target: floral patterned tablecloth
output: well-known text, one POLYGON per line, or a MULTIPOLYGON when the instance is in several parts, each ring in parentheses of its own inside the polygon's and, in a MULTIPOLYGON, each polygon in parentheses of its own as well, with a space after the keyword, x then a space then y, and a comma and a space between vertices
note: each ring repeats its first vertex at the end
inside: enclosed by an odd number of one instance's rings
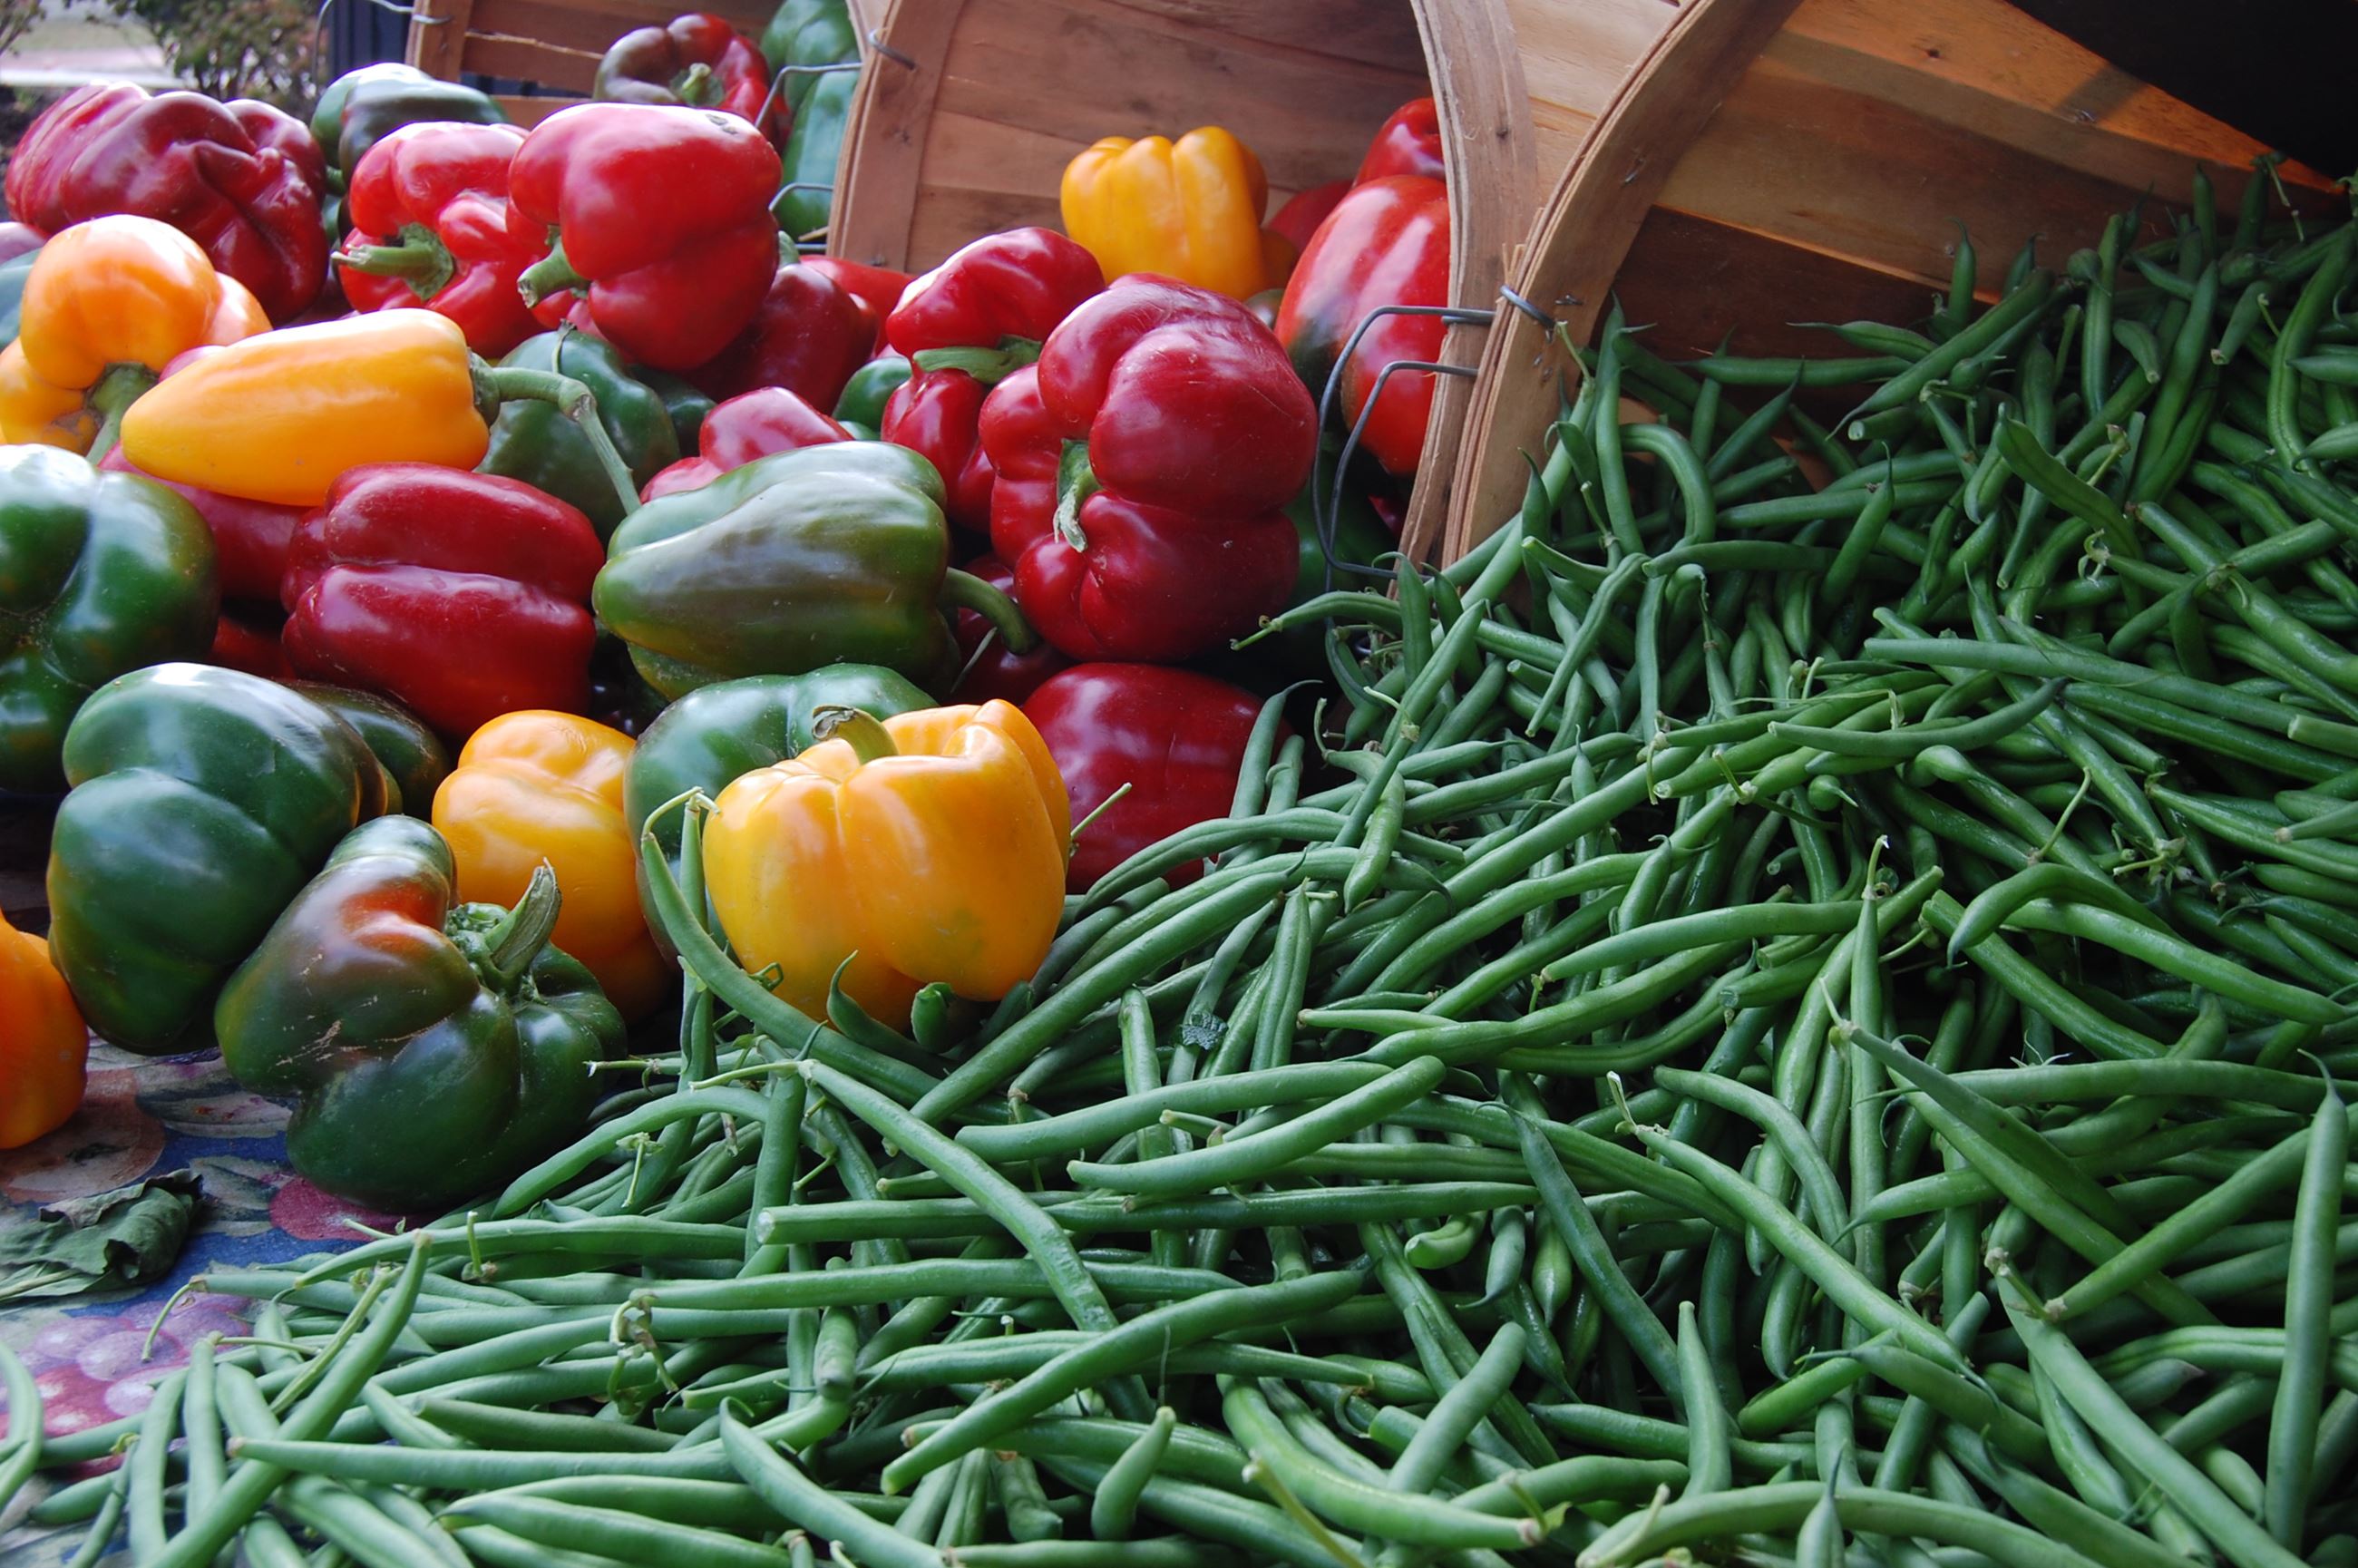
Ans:
MULTIPOLYGON (((42 1393, 51 1433, 79 1429, 139 1411, 164 1373, 185 1363, 189 1347, 204 1333, 243 1333, 244 1302, 194 1292, 157 1320, 179 1286, 210 1264, 245 1264, 281 1260, 362 1240, 348 1221, 382 1226, 387 1219, 323 1194, 293 1173, 285 1161, 285 1109, 235 1085, 214 1054, 147 1060, 101 1044, 92 1048, 86 1100, 74 1119, 26 1149, 0 1153, 0 1202, 25 1208, 123 1186, 157 1173, 189 1167, 201 1179, 204 1195, 181 1257, 164 1279, 140 1292, 0 1303, 0 1339, 25 1357, 42 1393)), ((54 1568, 72 1556, 83 1530, 38 1531, 20 1517, 41 1488, 38 1482, 0 1518, 0 1563, 10 1568, 54 1568)))

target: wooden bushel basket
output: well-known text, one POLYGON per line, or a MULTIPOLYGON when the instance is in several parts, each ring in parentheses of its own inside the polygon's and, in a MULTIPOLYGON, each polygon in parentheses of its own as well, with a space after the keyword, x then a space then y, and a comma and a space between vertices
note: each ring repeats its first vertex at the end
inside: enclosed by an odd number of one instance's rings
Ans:
MULTIPOLYGON (((1985 291, 2033 234, 2053 263, 2096 241, 2107 218, 2147 197, 2150 226, 2159 203, 2183 203, 2201 163, 2229 209, 2250 177, 2259 143, 2141 81, 1999 0, 1687 0, 1628 78, 1543 207, 1510 285, 1563 323, 1562 335, 1508 311, 1487 339, 1442 553, 1452 560, 1506 522, 1523 497, 1529 467, 1577 371, 1565 343, 1586 343, 1616 297, 1653 351, 1673 360, 1708 354, 1726 336, 1735 354, 1838 353, 1835 339, 1787 323, 1872 319, 1904 324, 1923 317, 1949 277, 1956 222, 1964 224, 1980 256, 1985 291)), ((2288 164, 2277 172, 2288 185, 2324 186, 2317 172, 2288 164)))

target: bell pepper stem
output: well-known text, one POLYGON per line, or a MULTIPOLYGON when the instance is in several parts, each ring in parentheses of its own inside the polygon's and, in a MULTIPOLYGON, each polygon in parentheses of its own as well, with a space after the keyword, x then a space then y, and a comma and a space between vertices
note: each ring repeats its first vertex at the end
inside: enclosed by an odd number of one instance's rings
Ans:
POLYGON ((1079 524, 1078 514, 1082 503, 1100 488, 1090 467, 1087 442, 1068 439, 1065 444, 1059 466, 1056 506, 1053 519, 1054 530, 1071 549, 1083 552, 1087 546, 1087 537, 1079 524))
POLYGON ((406 224, 396 236, 398 243, 387 244, 348 244, 330 258, 341 269, 369 276, 399 278, 420 302, 430 299, 446 288, 456 275, 456 263, 449 247, 433 231, 422 224, 406 224))
POLYGON ((573 268, 560 243, 555 243, 548 255, 525 269, 518 277, 519 291, 527 308, 536 306, 550 295, 586 287, 590 280, 573 268))
POLYGON ((946 572, 936 602, 946 609, 967 609, 983 617, 1010 652, 1019 654, 1029 653, 1038 644, 1038 637, 1011 597, 987 580, 962 569, 953 568, 946 572))
POLYGON ((817 708, 813 715, 813 731, 821 740, 839 739, 849 745, 862 764, 898 755, 897 749, 884 725, 869 713, 850 706, 828 705, 817 708))
POLYGON ((636 482, 599 415, 595 396, 590 387, 579 380, 549 372, 517 366, 492 366, 486 363, 478 366, 477 375, 501 400, 525 399, 550 404, 577 427, 590 442, 616 492, 625 516, 636 511, 640 503, 636 482))
POLYGON ((484 965, 492 989, 503 995, 512 991, 548 943, 561 907, 561 894, 552 870, 545 863, 535 868, 524 895, 501 921, 484 934, 484 965))
POLYGON ((698 61, 674 79, 673 91, 684 105, 699 107, 711 107, 717 105, 721 96, 716 75, 708 64, 698 61))
POLYGON ((1017 370, 1037 362, 1043 346, 1039 340, 1010 336, 1001 338, 997 347, 987 348, 960 346, 920 351, 910 359, 917 371, 963 370, 984 385, 995 385, 1017 370))
POLYGON ((86 456, 94 463, 104 457, 116 444, 124 414, 135 400, 156 385, 158 376, 144 364, 120 363, 109 366, 94 384, 87 399, 88 406, 102 417, 86 456))

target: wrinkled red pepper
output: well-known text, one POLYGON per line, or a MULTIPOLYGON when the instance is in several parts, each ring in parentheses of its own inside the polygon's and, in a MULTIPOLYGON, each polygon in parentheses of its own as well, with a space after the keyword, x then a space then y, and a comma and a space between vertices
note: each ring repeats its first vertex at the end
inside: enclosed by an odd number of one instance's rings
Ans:
MULTIPOLYGON (((1077 835, 1068 870, 1068 889, 1082 892, 1137 850, 1196 823, 1226 816, 1231 808, 1246 748, 1262 704, 1260 698, 1238 687, 1195 672, 1137 664, 1084 664, 1046 680, 1022 706, 1046 743, 1065 782, 1075 822, 1079 822, 1127 783, 1131 790, 1077 835)), ((1198 860, 1164 874, 1175 885, 1201 875, 1198 860)))
POLYGON ((950 495, 945 511, 954 523, 979 533, 990 527, 993 469, 979 444, 977 424, 990 386, 1037 357, 1041 342, 1083 301, 1103 291, 1104 280, 1097 259, 1075 241, 1044 228, 1022 228, 990 235, 968 244, 908 286, 884 326, 887 346, 913 360, 913 376, 887 403, 880 435, 925 456, 942 475, 950 495))
POLYGON ((572 287, 585 290, 598 331, 632 360, 661 369, 685 371, 712 359, 754 319, 778 265, 778 232, 767 207, 781 178, 778 154, 747 121, 717 111, 642 104, 591 103, 559 111, 529 132, 509 168, 510 226, 525 240, 554 239, 556 249, 522 277, 528 303, 572 287))
POLYGON ((1392 176, 1412 175, 1440 180, 1444 178, 1444 166, 1436 102, 1429 96, 1409 101, 1390 116, 1372 139, 1353 183, 1359 184, 1392 176))
MULTIPOLYGON (((1448 302, 1450 222, 1445 187, 1438 179, 1395 175, 1356 186, 1320 228, 1289 279, 1275 331, 1306 385, 1323 392, 1336 359, 1362 320, 1383 305, 1441 306, 1448 302)), ((1397 361, 1431 362, 1439 356, 1447 325, 1437 316, 1389 315, 1379 319, 1357 342, 1341 381, 1338 414, 1342 430, 1348 431, 1376 395, 1376 406, 1360 435, 1360 444, 1392 475, 1408 478, 1416 471, 1437 378, 1430 372, 1396 372, 1375 395, 1384 366, 1397 361)))
POLYGON ((785 387, 817 408, 832 408, 852 373, 870 357, 874 329, 860 300, 813 266, 793 262, 778 265, 774 223, 769 237, 771 275, 748 324, 725 348, 686 371, 687 377, 708 395, 722 401, 765 386, 785 387))
POLYGON ((914 276, 888 267, 875 266, 834 257, 816 255, 804 257, 800 264, 829 279, 863 304, 873 317, 875 334, 870 352, 871 357, 887 347, 883 328, 914 276))
POLYGON ((326 274, 328 241, 319 214, 326 174, 322 157, 307 126, 278 110, 252 99, 221 103, 199 92, 176 91, 153 95, 134 83, 84 85, 49 107, 29 127, 8 165, 5 189, 13 216, 48 233, 103 214, 131 213, 167 222, 194 239, 216 265, 250 289, 274 322, 299 315, 319 293, 326 274))
MULTIPOLYGON (((995 698, 1022 704, 1044 681, 1071 666, 1072 662, 1044 639, 1026 653, 1011 652, 1001 640, 991 637, 992 627, 979 612, 961 608, 952 612, 952 628, 961 660, 960 675, 946 698, 952 702, 979 704, 995 698)), ((966 562, 963 569, 1011 596, 1014 590, 1014 570, 996 556, 985 555, 966 562)))
POLYGON ((676 492, 698 488, 729 471, 776 452, 851 439, 851 432, 792 392, 781 387, 765 387, 718 403, 704 417, 698 439, 699 455, 674 462, 656 473, 643 489, 643 500, 651 501, 676 492))
MULTIPOLYGON (((227 601, 245 600, 276 607, 279 602, 291 539, 304 508, 254 501, 174 482, 155 479, 188 500, 209 524, 214 541, 221 593, 227 601)), ((108 470, 140 473, 118 444, 105 454, 97 466, 108 470)))
POLYGON ((997 470, 990 523, 994 551, 1015 568, 1019 602, 1042 634, 1073 658, 1178 662, 1204 653, 1283 606, 1296 571, 1298 539, 1282 509, 1308 478, 1317 444, 1315 408, 1273 336, 1236 299, 1152 275, 1130 275, 1076 308, 1044 343, 1038 362, 1004 380, 983 407, 980 439, 997 470))
POLYGON ((455 741, 500 714, 533 708, 580 712, 590 698, 588 670, 595 637, 590 589, 606 554, 592 525, 577 509, 518 481, 418 463, 388 463, 354 468, 335 482, 324 505, 306 514, 295 534, 284 589, 284 644, 297 673, 393 697, 455 741))
POLYGON ((345 295, 358 311, 423 305, 458 322, 473 351, 497 358, 542 329, 518 294, 521 273, 546 254, 546 243, 507 227, 508 168, 525 135, 514 125, 426 122, 399 127, 372 146, 352 173, 345 207, 355 231, 334 256, 345 295))
POLYGON ((718 109, 749 122, 761 120, 763 132, 775 141, 784 141, 788 113, 783 101, 771 103, 769 65, 758 48, 722 18, 704 12, 677 16, 665 25, 641 27, 623 34, 608 48, 596 70, 591 96, 601 101, 718 109))

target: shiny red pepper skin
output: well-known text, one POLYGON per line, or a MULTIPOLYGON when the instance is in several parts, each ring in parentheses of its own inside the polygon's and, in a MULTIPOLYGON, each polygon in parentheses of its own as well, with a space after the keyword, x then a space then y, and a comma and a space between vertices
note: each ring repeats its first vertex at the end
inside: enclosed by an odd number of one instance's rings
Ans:
MULTIPOLYGON (((1289 279, 1275 330, 1305 384, 1322 393, 1334 364, 1361 320, 1382 305, 1439 306, 1448 302, 1450 224, 1446 189, 1438 179, 1394 175, 1357 186, 1321 226, 1289 279)), ((1336 415, 1346 432, 1365 410, 1384 366, 1396 361, 1428 362, 1438 357, 1446 328, 1437 316, 1381 317, 1360 340, 1345 372, 1336 415)), ((1403 372, 1390 377, 1360 437, 1360 444, 1392 475, 1408 478, 1417 468, 1436 381, 1432 372, 1403 372)))
MULTIPOLYGON (((1207 653, 1282 607, 1298 567, 1298 535, 1280 510, 1208 516, 1142 503, 1104 488, 1081 502, 1076 519, 1086 547, 1074 549, 1054 526, 1067 426, 1050 416, 1040 395, 1039 366, 1028 366, 1007 378, 985 402, 980 437, 997 469, 992 504, 992 548, 1014 566, 1017 600, 1044 639, 1072 658, 1178 662, 1207 653)), ((1308 401, 1288 372, 1294 396, 1308 401)))
MULTIPOLYGON (((979 704, 996 697, 1021 705, 1046 680, 1071 666, 1073 662, 1043 639, 1027 654, 1011 653, 1001 640, 992 639, 987 650, 983 645, 992 628, 979 612, 959 608, 951 616, 952 629, 960 654, 961 673, 946 697, 950 702, 979 704)), ((1011 595, 1014 590, 1014 572, 996 556, 985 555, 966 562, 963 569, 1011 595)))
POLYGON ((964 370, 917 371, 887 399, 880 428, 881 438, 925 455, 941 475, 946 489, 946 514, 954 524, 979 534, 989 530, 995 470, 980 444, 978 424, 991 388, 964 370))
POLYGON ((644 488, 642 499, 648 502, 678 491, 696 489, 726 472, 776 452, 851 439, 851 432, 792 392, 781 387, 765 387, 718 403, 705 416, 699 435, 699 455, 675 462, 655 474, 644 488))
MULTIPOLYGON (((143 475, 171 489, 189 501, 208 524, 213 536, 222 596, 227 601, 254 601, 271 606, 278 605, 291 538, 304 511, 303 507, 253 501, 143 475)), ((117 444, 97 463, 102 470, 140 474, 117 444)))
MULTIPOLYGON (((1068 889, 1080 892, 1137 850, 1194 824, 1226 816, 1231 807, 1244 754, 1262 701, 1243 689, 1191 671, 1133 664, 1084 664, 1048 679, 1022 706, 1046 743, 1065 782, 1076 824, 1127 782, 1132 789, 1078 835, 1068 868, 1068 889)), ((1175 885, 1201 875, 1201 862, 1189 862, 1165 875, 1175 885)))
POLYGON ((715 357, 754 319, 778 266, 778 233, 767 206, 781 177, 778 155, 747 121, 716 111, 641 104, 591 103, 562 110, 530 131, 509 168, 510 226, 524 239, 542 239, 554 228, 571 277, 559 269, 544 280, 527 273, 527 282, 557 287, 584 284, 599 333, 639 363, 685 372, 715 357))
POLYGON ((247 99, 223 103, 193 91, 151 94, 135 83, 114 82, 85 85, 51 105, 29 127, 8 165, 5 192, 11 215, 48 233, 105 213, 134 213, 168 223, 192 238, 216 265, 249 288, 274 321, 284 322, 303 311, 319 293, 327 270, 328 239, 319 216, 325 177, 323 157, 306 125, 267 104, 247 99))
POLYGON ((913 275, 890 268, 871 265, 835 257, 817 255, 803 258, 801 265, 825 276, 867 306, 874 318, 875 337, 870 356, 885 350, 884 323, 895 308, 913 275))
POLYGON ((1412 175, 1439 180, 1444 178, 1444 165, 1436 102, 1429 96, 1410 101, 1393 113, 1378 131, 1353 181, 1355 185, 1393 176, 1412 175))
POLYGON ((273 680, 287 681, 295 678, 276 625, 258 624, 243 617, 223 612, 218 622, 214 640, 202 662, 273 680))
POLYGON ((425 464, 388 463, 350 470, 297 528, 282 596, 289 615, 282 640, 297 673, 392 697, 454 741, 498 715, 529 708, 579 712, 590 699, 588 670, 596 632, 589 605, 591 584, 606 555, 592 526, 578 510, 517 481, 425 464))
POLYGON ((1291 242, 1297 254, 1307 246, 1315 231, 1353 186, 1350 180, 1336 180, 1303 190, 1288 200, 1271 218, 1266 227, 1291 242))
MULTIPOLYGON (((722 18, 704 12, 677 16, 663 26, 640 27, 623 34, 608 48, 596 70, 591 97, 601 101, 714 108, 752 123, 770 101, 770 68, 758 48, 722 18)), ((781 100, 761 128, 774 141, 784 141, 787 111, 781 100)))
POLYGON ((796 263, 777 265, 774 224, 770 236, 772 276, 749 323, 721 351, 686 372, 687 379, 718 401, 763 387, 784 386, 817 408, 832 408, 853 373, 869 358, 875 329, 859 299, 816 268, 796 263))
POLYGON ((547 253, 545 240, 519 234, 506 225, 507 170, 525 136, 521 129, 506 124, 427 123, 401 126, 373 145, 352 175, 345 210, 355 230, 335 259, 356 258, 364 265, 381 264, 390 256, 410 264, 400 272, 384 276, 340 264, 338 273, 346 297, 359 312, 422 305, 458 322, 473 351, 495 359, 542 329, 517 292, 520 274, 547 253))

